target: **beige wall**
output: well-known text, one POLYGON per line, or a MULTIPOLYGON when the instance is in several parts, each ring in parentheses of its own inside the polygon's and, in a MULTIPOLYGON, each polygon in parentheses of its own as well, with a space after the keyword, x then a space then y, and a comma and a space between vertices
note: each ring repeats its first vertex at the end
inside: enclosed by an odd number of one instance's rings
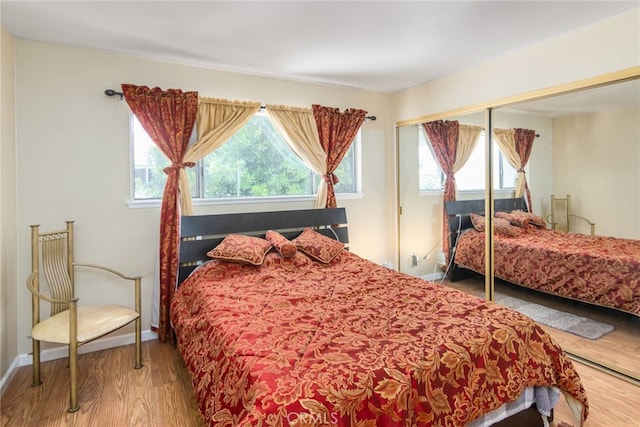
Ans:
MULTIPOLYGON (((553 121, 553 189, 558 198, 570 193, 572 200, 572 210, 575 214, 583 216, 596 223, 596 233, 602 235, 640 239, 640 181, 638 177, 640 149, 640 108, 634 107, 560 118, 553 121)), ((578 231, 589 232, 580 221, 575 221, 576 226, 582 226, 578 231)))
POLYGON ((4 377, 17 355, 17 323, 18 319, 17 304, 16 226, 16 152, 15 129, 15 102, 14 39, 4 28, 0 27, 1 60, 0 65, 0 217, 0 378, 4 377))
POLYGON ((640 8, 622 14, 532 45, 496 58, 489 58, 483 63, 392 95, 392 116, 395 122, 487 102, 527 92, 604 74, 640 65, 640 8))
MULTIPOLYGON (((392 188, 383 177, 389 175, 386 159, 392 157, 392 123, 389 115, 390 95, 331 86, 323 86, 216 71, 153 61, 98 51, 16 40, 18 160, 18 277, 21 284, 29 272, 29 224, 39 223, 43 229, 62 227, 66 219, 76 220, 76 259, 113 266, 126 273, 143 275, 143 330, 149 327, 160 208, 133 209, 128 206, 130 182, 129 109, 126 103, 103 95, 106 88, 119 89, 122 82, 199 91, 200 95, 290 105, 309 106, 314 103, 343 108, 357 106, 377 116, 378 120, 365 122, 362 129, 362 197, 338 201, 339 205, 346 207, 350 225, 351 250, 378 263, 393 258, 393 229, 388 220, 392 217, 392 188)), ((197 207, 195 214, 213 212, 238 212, 313 207, 313 201, 299 203, 251 204, 197 207)), ((79 296, 85 302, 126 301, 127 292, 101 284, 96 288, 80 289, 79 296)), ((18 335, 26 338, 29 327, 28 292, 19 286, 20 307, 18 335)), ((28 352, 29 340, 25 338, 19 341, 20 353, 28 352)))

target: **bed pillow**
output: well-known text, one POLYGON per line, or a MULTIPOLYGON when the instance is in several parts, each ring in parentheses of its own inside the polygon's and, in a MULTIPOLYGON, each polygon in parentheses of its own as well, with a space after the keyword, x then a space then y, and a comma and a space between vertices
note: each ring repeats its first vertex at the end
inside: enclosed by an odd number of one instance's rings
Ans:
POLYGON ((510 213, 504 212, 496 212, 495 214, 496 218, 506 219, 511 225, 522 228, 523 230, 527 230, 531 226, 529 217, 516 215, 510 213))
POLYGON ((277 231, 269 230, 266 234, 265 239, 268 240, 283 258, 291 258, 295 256, 297 252, 296 244, 287 239, 287 238, 277 231))
POLYGON ((232 262, 255 265, 261 265, 265 256, 272 246, 269 241, 257 237, 235 234, 230 234, 225 237, 221 243, 207 253, 210 258, 232 262))
MULTIPOLYGON (((513 237, 517 236, 519 232, 518 228, 510 224, 508 220, 501 218, 494 218, 493 224, 495 232, 500 235, 509 237, 513 237)), ((471 213, 470 217, 473 227, 478 231, 485 231, 485 217, 481 215, 471 213)))
POLYGON ((485 229, 485 220, 484 216, 472 213, 470 215, 470 219, 473 226, 477 231, 484 231, 485 229))
POLYGON ((520 210, 515 210, 510 213, 516 216, 527 218, 529 219, 529 224, 541 228, 546 228, 546 222, 541 216, 520 210))
POLYGON ((338 241, 323 235, 310 228, 305 228, 299 236, 292 241, 296 244, 298 250, 304 253, 313 259, 325 263, 330 263, 344 248, 344 244, 338 241))

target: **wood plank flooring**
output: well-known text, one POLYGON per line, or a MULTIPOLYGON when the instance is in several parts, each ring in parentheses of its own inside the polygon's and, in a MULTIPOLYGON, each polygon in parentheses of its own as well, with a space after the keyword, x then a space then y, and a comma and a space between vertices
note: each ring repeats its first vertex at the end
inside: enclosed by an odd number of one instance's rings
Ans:
POLYGON ((79 412, 68 414, 69 386, 67 360, 63 359, 42 363, 42 374, 43 384, 39 387, 31 387, 31 366, 20 367, 0 400, 1 426, 11 427, 26 426, 32 427, 57 426, 111 426, 115 427, 134 426, 169 426, 192 427, 203 425, 193 393, 189 376, 183 361, 172 345, 153 340, 143 343, 143 369, 134 369, 134 346, 130 345, 79 355, 79 412))
MULTIPOLYGON (((143 342, 143 369, 133 370, 134 349, 132 345, 79 355, 80 388, 79 395, 80 411, 68 414, 68 378, 66 358, 43 363, 42 368, 44 385, 31 388, 31 366, 20 367, 0 400, 1 425, 7 427, 34 426, 112 426, 116 427, 161 426, 192 427, 203 426, 184 363, 172 345, 155 341, 143 342)), ((640 388, 579 363, 575 364, 590 398, 591 413, 584 427, 631 426, 640 426, 640 388)), ((577 426, 562 398, 556 409, 553 427, 577 426)))
MULTIPOLYGON (((556 341, 564 350, 578 355, 586 359, 596 361, 605 366, 610 366, 640 379, 640 318, 629 314, 555 297, 514 285, 507 284, 496 281, 495 286, 496 295, 504 295, 518 298, 570 313, 613 325, 615 329, 611 332, 596 340, 591 340, 553 328, 541 325, 556 341)), ((456 288, 484 298, 484 278, 470 278, 454 282, 444 281, 444 285, 456 288)))

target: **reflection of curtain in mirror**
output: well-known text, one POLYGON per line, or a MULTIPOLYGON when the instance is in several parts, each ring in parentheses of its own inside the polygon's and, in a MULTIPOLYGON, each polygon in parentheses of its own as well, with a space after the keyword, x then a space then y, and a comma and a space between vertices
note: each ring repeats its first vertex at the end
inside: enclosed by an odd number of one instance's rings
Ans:
POLYGON ((519 197, 526 196, 526 200, 529 211, 532 211, 532 206, 530 193, 526 178, 524 169, 529 159, 536 131, 524 129, 503 129, 495 128, 493 132, 496 142, 509 163, 513 167, 517 170, 515 197, 519 197))
POLYGON ((516 128, 514 134, 515 144, 515 148, 519 156, 520 162, 520 166, 518 169, 518 176, 516 184, 516 197, 520 197, 522 194, 526 194, 526 198, 528 205, 529 211, 532 211, 531 197, 530 192, 526 178, 524 168, 529 160, 534 140, 536 136, 534 130, 516 128))
POLYGON ((458 143, 456 151, 456 158, 453 167, 454 174, 460 170, 461 170, 473 152, 477 144, 480 135, 483 129, 481 126, 474 126, 461 124, 459 127, 459 132, 458 143))
MULTIPOLYGON (((320 176, 324 174, 327 156, 323 149, 318 136, 315 120, 311 108, 293 107, 267 104, 266 109, 269 118, 274 125, 275 129, 281 134, 289 146, 305 164, 309 168, 320 176)), ((322 185, 318 188, 315 207, 324 207, 327 197, 326 190, 326 186, 322 185)))
MULTIPOLYGON (((444 201, 449 201, 456 200, 456 188, 453 167, 457 157, 456 153, 457 149, 459 134, 459 121, 445 121, 439 120, 422 124, 437 160, 445 176, 444 189, 444 201)), ((448 263, 450 245, 449 238, 449 229, 447 215, 443 205, 442 232, 442 242, 446 263, 448 263)))

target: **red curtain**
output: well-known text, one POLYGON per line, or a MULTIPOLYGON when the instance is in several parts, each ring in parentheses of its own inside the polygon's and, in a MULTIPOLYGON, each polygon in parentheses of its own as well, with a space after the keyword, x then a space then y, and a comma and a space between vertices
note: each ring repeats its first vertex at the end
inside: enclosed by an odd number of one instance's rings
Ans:
MULTIPOLYGON (((431 144, 434 153, 439 164, 445 175, 444 190, 444 201, 449 201, 456 200, 456 187, 453 166, 455 162, 459 135, 459 121, 444 121, 440 120, 422 124, 431 144)), ((449 222, 443 205, 443 251, 448 261, 450 247, 449 236, 449 222)))
MULTIPOLYGON (((515 149, 520 158, 520 168, 518 171, 524 173, 524 168, 528 162, 532 150, 533 142, 536 136, 534 130, 516 128, 514 133, 515 149)), ((526 179, 524 180, 526 200, 528 205, 528 210, 532 213, 532 207, 530 191, 526 179)))
POLYGON ((318 132, 320 142, 327 156, 326 171, 324 178, 327 184, 327 197, 326 208, 337 208, 334 186, 340 181, 334 173, 350 147, 366 116, 367 112, 363 110, 350 108, 341 113, 338 108, 325 107, 313 104, 312 108, 318 132))
POLYGON ((122 84, 124 97, 132 111, 151 138, 172 164, 163 170, 167 175, 161 207, 160 228, 160 299, 158 337, 160 341, 165 341, 173 336, 170 325, 169 310, 177 279, 180 224, 179 191, 179 170, 185 166, 194 167, 193 163, 184 164, 183 160, 194 125, 197 111, 198 99, 198 92, 183 92, 177 88, 164 91, 159 88, 150 89, 145 86, 122 84))

